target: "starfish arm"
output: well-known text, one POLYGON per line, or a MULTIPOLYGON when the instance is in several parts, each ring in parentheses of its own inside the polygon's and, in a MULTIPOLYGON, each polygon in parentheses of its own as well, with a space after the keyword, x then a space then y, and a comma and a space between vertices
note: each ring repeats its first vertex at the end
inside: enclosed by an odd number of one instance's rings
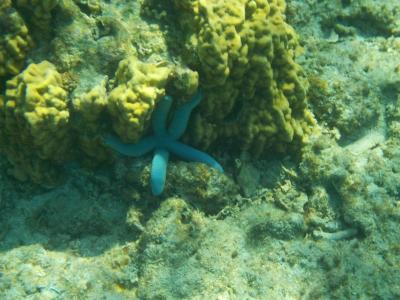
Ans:
POLYGON ((157 196, 161 194, 163 192, 165 184, 167 167, 168 162, 169 158, 169 153, 166 149, 160 148, 162 149, 156 149, 155 152, 152 162, 151 173, 151 187, 153 195, 157 196))
POLYGON ((108 136, 103 139, 105 144, 121 154, 128 156, 136 157, 141 156, 147 153, 155 148, 156 142, 155 138, 152 136, 146 137, 142 139, 136 144, 128 144, 122 143, 119 139, 114 136, 108 136))
POLYGON ((183 134, 185 131, 192 111, 200 102, 203 97, 203 93, 199 91, 189 102, 178 108, 174 115, 174 116, 170 125, 168 129, 168 132, 172 139, 176 140, 180 138, 183 134))
POLYGON ((199 162, 204 163, 216 169, 221 172, 225 172, 224 171, 221 165, 213 158, 207 154, 203 152, 189 146, 183 144, 179 142, 170 140, 166 146, 169 151, 186 160, 191 161, 195 161, 199 162))
POLYGON ((155 110, 153 115, 153 119, 152 123, 153 129, 155 135, 164 135, 166 132, 166 123, 169 111, 172 104, 172 98, 169 96, 165 96, 158 104, 158 105, 155 110))

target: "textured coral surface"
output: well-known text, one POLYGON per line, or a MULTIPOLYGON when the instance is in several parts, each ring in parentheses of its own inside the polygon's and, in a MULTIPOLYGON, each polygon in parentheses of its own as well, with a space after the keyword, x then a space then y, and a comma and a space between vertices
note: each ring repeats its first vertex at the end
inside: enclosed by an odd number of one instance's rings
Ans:
POLYGON ((21 179, 27 176, 37 182, 41 182, 42 178, 51 179, 54 172, 50 165, 51 162, 59 163, 65 160, 65 155, 69 146, 68 130, 69 114, 67 107, 67 94, 62 84, 62 78, 53 65, 46 60, 38 64, 31 64, 20 74, 7 81, 5 97, 0 105, 1 141, 1 145, 8 158, 15 168, 15 175, 21 179))
POLYGON ((0 77, 8 75, 13 75, 18 74, 22 67, 28 51, 32 46, 32 41, 24 21, 16 10, 11 5, 11 1, 5 0, 0 3, 0 77))
POLYGON ((161 4, 161 9, 172 6, 173 10, 168 16, 171 26, 177 26, 175 20, 179 20, 178 30, 184 31, 186 35, 182 45, 184 57, 189 65, 194 65, 200 74, 200 83, 206 92, 207 98, 200 113, 194 118, 190 140, 204 148, 221 144, 222 139, 231 147, 249 151, 255 156, 260 156, 271 148, 280 152, 285 152, 290 144, 298 146, 306 141, 314 121, 312 115, 306 108, 306 92, 308 85, 301 67, 293 61, 295 56, 301 51, 295 31, 285 22, 285 1, 259 1, 237 0, 230 1, 150 1, 150 7, 156 7, 161 4))
MULTIPOLYGON (((62 76, 59 83, 67 94, 62 96, 66 106, 63 110, 71 120, 69 129, 41 130, 40 140, 52 139, 52 135, 61 136, 63 141, 76 140, 76 147, 67 149, 62 145, 58 151, 48 146, 46 155, 40 155, 41 162, 53 166, 55 161, 67 163, 79 157, 88 167, 110 160, 100 138, 106 134, 115 134, 125 142, 137 142, 147 131, 154 108, 163 96, 168 94, 181 101, 190 98, 199 88, 205 96, 200 108, 193 113, 185 141, 202 149, 218 150, 237 155, 247 150, 255 157, 265 157, 272 150, 282 153, 297 154, 315 128, 315 120, 307 107, 306 94, 308 83, 303 70, 294 60, 301 51, 296 32, 285 20, 285 1, 171 1, 135 3, 131 7, 113 2, 51 1, 41 2, 22 0, 3 4, 4 8, 0 19, 9 23, 14 20, 14 25, 1 35, 4 46, 0 50, 0 71, 12 90, 12 77, 31 61, 39 65, 47 59, 62 76), (37 45, 28 60, 26 55, 31 46, 30 32, 37 45)), ((14 157, 29 157, 29 151, 41 153, 35 146, 22 149, 16 148, 6 150, 6 154, 17 169, 39 182, 40 175, 25 171, 27 162, 14 157)), ((17 98, 25 95, 7 91, 4 96, 6 103, 21 102, 17 98)), ((7 129, 12 136, 11 129, 26 125, 18 124, 7 129)), ((14 118, 13 122, 22 123, 24 118, 14 118)), ((40 134, 31 131, 32 140, 40 134)), ((47 118, 44 113, 35 119, 47 118)))
POLYGON ((399 0, 290 0, 284 1, 256 0, 154 0, 132 1, 110 0, 64 0, 60 1, 0 0, 0 298, 5 300, 26 299, 267 299, 400 299, 400 69, 399 0), (182 161, 170 156, 164 192, 156 197, 150 193, 151 157, 120 157, 104 146, 104 137, 110 135, 130 143, 150 133, 153 112, 164 94, 175 99, 167 123, 171 122, 174 113, 199 90, 206 96, 193 111, 183 142, 204 149, 221 163, 225 171, 221 174, 200 163, 182 161))

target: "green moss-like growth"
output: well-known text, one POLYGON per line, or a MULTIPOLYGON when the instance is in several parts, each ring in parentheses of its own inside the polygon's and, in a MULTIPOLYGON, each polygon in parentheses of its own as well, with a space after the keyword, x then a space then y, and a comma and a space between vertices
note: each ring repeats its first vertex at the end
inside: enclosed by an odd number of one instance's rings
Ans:
POLYGON ((54 8, 59 4, 59 0, 45 0, 47 1, 39 0, 15 0, 15 7, 20 10, 27 13, 25 15, 29 16, 29 20, 34 26, 38 27, 42 30, 46 31, 50 29, 51 13, 54 8))

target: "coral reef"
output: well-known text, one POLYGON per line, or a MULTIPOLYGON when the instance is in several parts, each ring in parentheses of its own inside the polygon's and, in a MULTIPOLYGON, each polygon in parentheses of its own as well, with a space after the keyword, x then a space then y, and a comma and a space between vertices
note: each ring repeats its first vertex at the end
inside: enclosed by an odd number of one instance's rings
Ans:
MULTIPOLYGON (((59 150, 64 154, 64 163, 68 156, 82 156, 78 152, 84 153, 86 165, 95 165, 99 162, 107 160, 107 151, 101 146, 99 138, 110 126, 124 143, 135 143, 145 134, 155 107, 166 91, 181 103, 200 86, 204 90, 205 98, 190 120, 188 132, 184 137, 185 141, 205 149, 217 144, 241 151, 250 151, 256 158, 270 148, 282 152, 300 145, 306 140, 314 121, 306 106, 305 92, 308 86, 301 68, 293 61, 300 49, 295 32, 285 21, 285 1, 271 1, 267 2, 240 0, 227 4, 222 1, 212 3, 200 1, 170 2, 166 1, 161 4, 171 5, 171 9, 163 17, 180 16, 181 22, 172 25, 184 31, 175 36, 175 44, 183 46, 180 53, 167 53, 166 45, 173 40, 170 31, 166 31, 165 40, 158 25, 149 25, 139 19, 138 12, 127 11, 114 3, 83 1, 47 1, 39 4, 34 0, 20 0, 6 3, 11 11, 20 13, 30 27, 34 28, 34 35, 43 49, 51 50, 48 58, 64 76, 65 102, 72 130, 67 133, 60 133, 67 141, 73 138, 78 140, 77 148, 69 151, 59 150), (100 12, 108 10, 115 18, 109 18, 100 12), (51 20, 53 12, 59 16, 58 20, 51 20), (54 28, 47 26, 49 22, 54 22, 54 28), (139 30, 132 33, 130 26, 139 30)), ((39 50, 32 53, 31 61, 42 61, 44 54, 39 50)), ((19 72, 25 58, 23 50, 14 72, 19 72)), ((43 161, 59 161, 58 157, 42 156, 43 161)), ((149 11, 158 5, 148 0, 146 4, 149 11)))
POLYGON ((102 8, 102 2, 99 0, 74 0, 74 1, 78 6, 82 8, 83 11, 90 13, 96 14, 101 12, 102 8))
POLYGON ((150 63, 143 63, 133 56, 121 61, 115 75, 115 87, 110 93, 108 103, 108 109, 111 115, 114 120, 113 127, 116 133, 126 142, 136 142, 143 134, 156 104, 165 94, 165 86, 171 71, 169 67, 158 64, 150 63))
POLYGON ((85 160, 90 166, 100 161, 105 161, 109 155, 108 151, 106 151, 102 145, 100 137, 102 115, 105 113, 108 101, 106 89, 107 80, 103 80, 99 85, 97 85, 85 93, 80 93, 72 102, 72 106, 71 113, 74 119, 71 125, 76 132, 76 136, 79 142, 79 149, 82 150, 90 159, 85 160))
POLYGON ((69 112, 67 108, 67 93, 63 87, 62 78, 53 65, 46 60, 38 64, 30 64, 22 73, 7 81, 6 95, 0 106, 1 140, 0 149, 5 152, 8 158, 15 167, 14 174, 18 179, 25 179, 29 178, 36 182, 41 182, 44 176, 52 182, 57 178, 53 163, 64 161, 69 144, 68 132, 69 128, 69 112))
POLYGON ((356 139, 364 134, 365 128, 372 128, 381 126, 382 114, 385 109, 383 102, 391 102, 392 90, 398 83, 395 67, 400 64, 399 51, 399 42, 395 30, 399 17, 393 19, 392 15, 399 14, 395 1, 380 2, 376 1, 352 1, 347 4, 337 0, 329 2, 325 1, 305 3, 301 1, 293 1, 291 8, 288 12, 288 18, 292 25, 297 25, 298 31, 302 39, 302 43, 306 45, 307 58, 300 62, 308 75, 310 86, 308 94, 309 104, 319 124, 325 124, 330 128, 334 127, 338 129, 342 137, 342 143, 356 139), (315 40, 314 35, 320 35, 327 38, 315 40), (310 15, 311 11, 319 11, 317 16, 310 15), (300 15, 295 12, 301 9, 305 13, 300 15), (393 34, 392 38, 386 38, 389 34, 393 34), (380 82, 380 84, 371 84, 371 82, 380 82), (374 16, 381 15, 378 20, 374 16), (359 35, 366 38, 358 39, 359 35))
MULTIPOLYGON (((307 82, 299 65, 294 62, 294 58, 300 51, 296 33, 285 21, 285 1, 257 1, 237 0, 228 2, 224 1, 163 1, 160 8, 170 12, 170 27, 177 19, 186 34, 182 54, 187 63, 194 66, 200 72, 200 81, 207 97, 202 106, 201 112, 194 117, 192 132, 188 138, 197 145, 207 148, 217 141, 224 140, 226 144, 242 150, 247 150, 257 157, 270 148, 282 152, 286 151, 289 145, 300 145, 307 139, 314 121, 310 113, 306 108, 306 98, 307 82)), ((148 11, 152 12, 156 6, 160 6, 159 2, 148 1, 148 11)))
POLYGON ((5 0, 0 3, 0 77, 18 74, 22 68, 28 51, 33 47, 33 43, 24 21, 16 10, 11 5, 11 0, 5 0))
POLYGON ((291 24, 298 27, 302 31, 308 31, 307 36, 311 34, 326 34, 330 40, 334 39, 336 34, 340 37, 353 37, 357 36, 370 37, 379 36, 383 37, 398 36, 400 35, 399 27, 400 13, 397 2, 390 0, 385 2, 374 0, 359 0, 343 1, 339 0, 303 2, 304 1, 291 0, 291 8, 288 12, 291 24), (318 15, 312 15, 313 11, 318 11, 318 15), (297 25, 309 24, 311 26, 297 26, 297 25), (296 13, 299 9, 303 12, 300 14, 296 13))
MULTIPOLYGON (((142 1, 86 0, 39 1, 35 0, 0 0, 2 20, 15 20, 17 28, 26 23, 28 35, 35 40, 35 48, 21 48, 21 55, 0 77, 0 297, 5 300, 28 299, 266 299, 322 299, 400 299, 400 43, 398 26, 399 0, 286 0, 287 9, 283 0, 146 0, 142 1), (215 150, 224 167, 224 176, 205 165, 171 159, 166 170, 168 178, 161 198, 150 194, 151 157, 129 158, 112 154, 102 143, 102 137, 112 133, 131 145, 150 132, 151 118, 158 124, 171 124, 174 115, 158 117, 154 113, 166 103, 160 100, 167 95, 174 99, 170 112, 194 103, 188 99, 198 90, 203 91, 205 97, 193 111, 183 138, 185 143, 215 150), (307 89, 308 75, 310 107, 319 122, 317 136, 314 131, 304 95, 307 89), (53 182, 64 171, 68 179, 51 188, 34 184, 53 182), (307 144, 288 155, 273 155, 268 149, 292 151, 307 140, 307 144), (234 148, 268 156, 257 158, 246 151, 237 156, 234 148), (52 25, 41 29, 40 20, 46 20, 52 25), (31 179, 18 183, 9 173, 21 179, 31 179), (298 55, 300 43, 306 55, 298 55), (289 23, 302 35, 297 37, 289 23), (305 75, 294 60, 304 68, 305 75)), ((14 39, 13 26, 0 26, 0 38, 14 39)), ((185 127, 179 126, 172 133, 176 138, 185 127)))
POLYGON ((28 17, 29 21, 35 26, 39 27, 40 29, 45 31, 49 30, 49 27, 51 19, 51 11, 57 6, 60 1, 58 0, 48 0, 44 1, 40 0, 15 0, 15 7, 20 10, 24 12, 28 17))

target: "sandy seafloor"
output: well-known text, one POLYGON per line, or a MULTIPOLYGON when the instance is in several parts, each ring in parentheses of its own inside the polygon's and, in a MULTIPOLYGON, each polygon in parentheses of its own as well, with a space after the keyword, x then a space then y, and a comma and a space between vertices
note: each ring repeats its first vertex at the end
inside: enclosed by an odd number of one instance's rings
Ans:
POLYGON ((150 195, 147 181, 132 177, 133 170, 148 168, 151 157, 137 159, 117 158, 114 168, 88 171, 71 164, 66 182, 59 187, 47 189, 19 182, 7 175, 7 161, 0 158, 0 299, 282 299, 400 299, 400 1, 344 0, 289 0, 286 19, 297 31, 305 51, 297 60, 305 70, 310 82, 309 105, 321 127, 321 135, 312 139, 304 149, 300 161, 293 161, 291 157, 254 160, 248 154, 228 159, 235 162, 224 175, 213 173, 206 183, 201 199, 191 190, 191 186, 200 184, 196 176, 200 174, 195 164, 174 160, 169 164, 167 185, 176 186, 157 198, 150 195))

